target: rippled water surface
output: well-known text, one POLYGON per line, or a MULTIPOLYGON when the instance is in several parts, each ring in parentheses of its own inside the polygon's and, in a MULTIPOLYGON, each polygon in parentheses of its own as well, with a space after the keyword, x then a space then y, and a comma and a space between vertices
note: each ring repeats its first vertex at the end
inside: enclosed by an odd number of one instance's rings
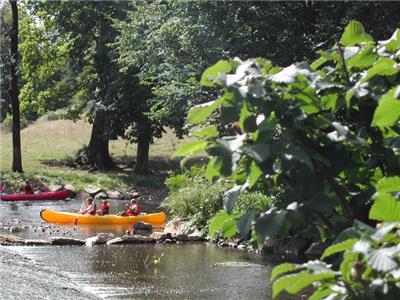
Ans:
MULTIPOLYGON (((273 265, 265 261, 262 257, 248 252, 234 249, 222 249, 215 246, 203 243, 187 243, 172 245, 155 244, 99 246, 74 246, 12 247, 21 254, 43 263, 60 271, 85 290, 102 298, 115 299, 268 299, 270 294, 270 284, 267 280, 273 265), (160 258, 158 263, 153 262, 160 258)), ((0 201, 0 221, 13 219, 32 220, 38 223, 42 226, 39 214, 43 208, 62 211, 75 211, 79 209, 81 203, 73 199, 67 201, 38 201, 10 203, 0 201)), ((126 227, 77 226, 73 228, 81 238, 93 235, 98 232, 111 232, 117 235, 123 233, 126 227)), ((127 201, 112 201, 111 205, 114 212, 123 208, 127 201)), ((28 230, 17 233, 24 237, 35 237, 35 232, 28 230)), ((156 210, 150 205, 144 205, 145 210, 150 212, 156 210)), ((64 228, 71 230, 71 226, 64 228)))
POLYGON ((22 254, 63 271, 75 282, 85 289, 103 298, 120 299, 196 299, 204 299, 208 298, 219 299, 265 299, 269 293, 270 287, 266 280, 271 270, 271 266, 263 262, 260 257, 252 256, 246 252, 220 249, 213 245, 201 244, 190 244, 168 245, 157 244, 153 245, 133 245, 82 247, 17 247, 18 251, 22 254), (153 257, 163 256, 158 264, 153 264, 153 257))

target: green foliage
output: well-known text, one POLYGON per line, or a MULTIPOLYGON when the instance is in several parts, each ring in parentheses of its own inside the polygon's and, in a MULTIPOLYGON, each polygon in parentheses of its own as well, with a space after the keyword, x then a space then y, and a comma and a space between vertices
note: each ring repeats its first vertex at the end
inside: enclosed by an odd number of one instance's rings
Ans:
POLYGON ((167 208, 171 215, 175 217, 187 218, 193 220, 198 227, 204 228, 209 220, 220 210, 222 209, 223 201, 223 193, 227 186, 221 183, 217 184, 199 183, 192 183, 189 187, 181 188, 176 192, 170 193, 167 202, 167 208))
MULTIPOLYGON (((224 209, 231 214, 241 192, 247 189, 280 190, 292 194, 292 204, 287 207, 278 200, 274 204, 281 209, 274 209, 254 218, 254 230, 258 236, 264 238, 285 232, 292 222, 300 228, 307 223, 315 224, 333 236, 343 230, 343 226, 355 218, 364 220, 368 218, 368 201, 375 190, 374 184, 383 176, 399 175, 398 154, 398 141, 400 106, 397 102, 400 69, 398 65, 399 57, 387 51, 386 42, 375 43, 359 22, 353 21, 346 27, 340 43, 326 51, 319 51, 321 58, 312 67, 304 61, 285 68, 272 67, 271 62, 261 59, 221 61, 206 71, 203 78, 207 86, 222 87, 222 97, 206 106, 194 107, 189 113, 188 121, 196 124, 202 120, 205 125, 214 111, 223 122, 235 122, 242 134, 229 136, 211 134, 200 135, 211 158, 206 170, 207 178, 226 177, 236 184, 224 193, 224 209), (329 217, 321 219, 321 214, 329 217), (223 73, 224 68, 231 71, 223 73)), ((391 212, 392 220, 397 219, 397 204, 392 195, 377 194, 371 216, 375 219, 391 212)), ((191 153, 182 148, 185 154, 191 153)))
POLYGON ((359 236, 332 245, 325 250, 321 258, 324 259, 338 253, 342 253, 340 262, 331 266, 325 265, 322 269, 316 270, 315 266, 324 264, 320 261, 311 261, 301 265, 282 264, 274 269, 272 275, 274 281, 273 292, 274 297, 284 290, 290 293, 296 293, 313 282, 318 281, 318 285, 314 285, 315 291, 311 299, 319 299, 329 295, 334 299, 340 298, 349 299, 395 299, 400 296, 400 246, 400 214, 392 213, 391 209, 396 213, 396 207, 387 207, 387 211, 381 211, 385 206, 380 204, 379 196, 391 196, 387 193, 398 193, 400 189, 399 177, 384 177, 375 185, 378 192, 370 213, 374 218, 384 221, 376 229, 360 224, 353 234, 359 236), (298 278, 295 284, 300 288, 287 287, 283 284, 294 279, 298 278), (335 276, 324 276, 329 274, 335 276), (317 272, 320 276, 316 276, 317 272))
MULTIPOLYGON (((339 43, 327 51, 319 51, 320 58, 311 65, 304 62, 281 68, 272 67, 271 62, 260 59, 241 61, 237 59, 231 61, 232 71, 221 73, 221 67, 229 64, 221 62, 205 75, 207 86, 222 87, 222 93, 233 96, 212 103, 212 111, 193 109, 189 120, 197 124, 198 120, 192 117, 199 111, 204 124, 214 110, 222 121, 239 123, 240 136, 205 136, 208 152, 211 157, 207 170, 209 178, 226 177, 236 184, 224 193, 224 212, 219 213, 210 224, 213 233, 218 231, 229 236, 234 235, 233 223, 242 237, 251 237, 261 244, 267 238, 286 233, 289 224, 311 224, 331 231, 332 236, 338 235, 344 225, 335 223, 341 218, 350 223, 354 218, 367 220, 368 200, 373 196, 374 201, 369 215, 371 219, 389 222, 400 222, 400 207, 397 199, 400 188, 398 175, 400 171, 398 163, 399 158, 398 141, 400 107, 398 103, 400 46, 396 41, 398 34, 394 34, 392 40, 375 43, 359 22, 353 21, 346 28, 339 43), (255 190, 260 188, 285 191, 294 197, 285 210, 279 198, 269 210, 261 214, 231 214, 242 192, 250 187, 255 190)), ((377 230, 355 219, 353 227, 342 231, 339 242, 326 249, 322 259, 343 254, 342 260, 332 266, 320 261, 311 261, 301 265, 283 265, 274 271, 273 297, 283 292, 297 293, 312 284, 314 288, 312 299, 329 296, 333 299, 374 299, 383 297, 394 299, 399 296, 399 268, 400 264, 399 223, 385 223, 377 230)))
POLYGON ((321 259, 340 252, 344 252, 342 260, 338 264, 328 265, 320 261, 310 261, 301 265, 286 264, 280 265, 273 270, 273 297, 285 290, 293 295, 314 282, 314 293, 310 299, 318 299, 329 295, 334 299, 340 298, 347 299, 395 299, 400 295, 399 290, 400 278, 399 274, 400 260, 400 250, 398 233, 400 229, 400 223, 383 223, 371 236, 360 230, 361 238, 348 240, 333 245, 326 249, 321 259))
MULTIPOLYGON (((217 212, 223 208, 224 198, 224 191, 232 184, 225 182, 210 183, 205 176, 205 166, 194 166, 178 174, 172 175, 165 180, 165 184, 170 191, 167 204, 168 210, 175 216, 192 219, 201 227, 206 227, 208 222, 217 212)), ((273 204, 276 198, 264 194, 260 192, 250 192, 246 191, 241 194, 237 200, 232 210, 234 214, 230 215, 224 212, 216 216, 228 216, 229 222, 223 227, 224 222, 220 223, 217 218, 216 225, 212 219, 210 222, 210 232, 219 231, 231 234, 236 233, 236 222, 248 223, 242 225, 243 229, 238 231, 245 236, 250 230, 252 225, 251 221, 255 214, 269 209, 273 204), (253 217, 246 220, 243 218, 239 220, 238 214, 244 214, 249 212, 253 217)))
POLYGON ((384 221, 392 222, 396 222, 400 221, 400 203, 393 193, 400 191, 400 177, 390 177, 388 178, 382 178, 377 184, 377 193, 374 197, 374 202, 369 214, 370 219, 384 221))

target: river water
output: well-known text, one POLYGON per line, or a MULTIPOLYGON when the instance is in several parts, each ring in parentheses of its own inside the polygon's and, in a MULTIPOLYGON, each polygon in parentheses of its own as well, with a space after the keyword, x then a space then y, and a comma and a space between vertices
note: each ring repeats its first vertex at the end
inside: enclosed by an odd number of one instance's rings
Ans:
MULTIPOLYGON (((257 254, 233 249, 222 249, 208 243, 184 243, 182 244, 155 244, 99 246, 44 246, 40 247, 18 246, 13 246, 12 249, 25 256, 57 270, 85 291, 104 299, 262 299, 269 299, 271 286, 268 278, 274 264, 257 254)), ((80 208, 80 202, 73 200, 68 201, 49 201, 10 203, 0 201, 0 222, 14 219, 25 220, 31 220, 40 224, 40 210, 45 208, 54 210, 75 211, 80 208)), ((65 227, 68 232, 75 232, 77 237, 85 238, 100 232, 109 232, 120 235, 128 228, 124 227, 87 227, 81 225, 74 227, 65 227)), ((42 237, 43 232, 33 230, 28 228, 17 233, 20 237, 29 238, 42 237)), ((125 201, 112 201, 111 205, 114 211, 120 210, 125 205, 125 201)), ((150 210, 152 205, 143 205, 145 209, 150 210)))

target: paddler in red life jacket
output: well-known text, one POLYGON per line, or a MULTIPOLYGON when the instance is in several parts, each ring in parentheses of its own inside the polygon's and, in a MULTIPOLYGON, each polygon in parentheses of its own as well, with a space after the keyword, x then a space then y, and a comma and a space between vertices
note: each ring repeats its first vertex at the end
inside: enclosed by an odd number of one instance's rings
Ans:
POLYGON ((103 215, 108 215, 109 213, 110 206, 108 201, 103 199, 102 204, 99 210, 97 210, 97 214, 102 216, 103 215))
POLYGON ((86 199, 86 203, 85 208, 81 209, 79 213, 82 214, 88 214, 95 215, 96 213, 96 204, 93 198, 89 197, 86 199))
POLYGON ((29 181, 26 181, 24 186, 21 187, 20 190, 23 194, 34 194, 34 190, 32 186, 30 185, 29 181))
POLYGON ((125 210, 117 214, 117 215, 122 216, 135 216, 140 215, 141 211, 141 205, 137 203, 137 200, 140 198, 139 193, 134 192, 132 196, 133 196, 133 198, 130 203, 126 206, 125 210))

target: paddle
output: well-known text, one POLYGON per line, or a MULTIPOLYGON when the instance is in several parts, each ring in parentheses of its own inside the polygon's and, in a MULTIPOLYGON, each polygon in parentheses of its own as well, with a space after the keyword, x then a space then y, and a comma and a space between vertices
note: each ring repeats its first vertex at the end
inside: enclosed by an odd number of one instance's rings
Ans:
POLYGON ((83 201, 80 209, 74 221, 74 225, 77 225, 79 217, 81 210, 82 212, 85 206, 85 201, 83 201))

